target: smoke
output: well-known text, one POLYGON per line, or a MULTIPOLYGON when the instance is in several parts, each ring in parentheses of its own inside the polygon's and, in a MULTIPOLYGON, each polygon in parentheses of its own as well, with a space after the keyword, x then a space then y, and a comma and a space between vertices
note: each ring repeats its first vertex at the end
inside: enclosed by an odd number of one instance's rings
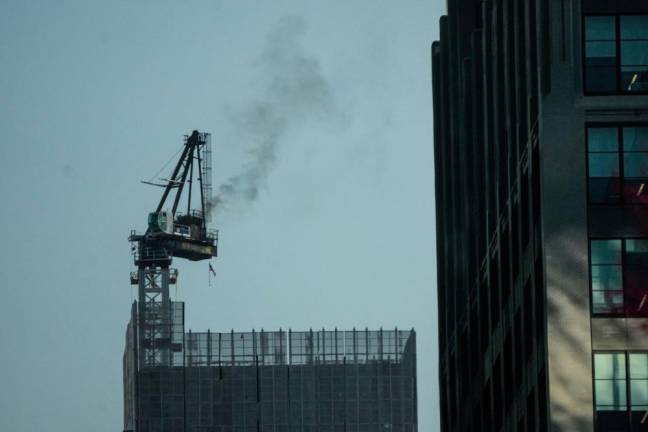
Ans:
POLYGON ((277 27, 269 34, 265 49, 260 58, 263 84, 262 97, 241 110, 235 116, 241 135, 249 139, 248 159, 240 172, 231 177, 217 188, 216 195, 209 204, 209 209, 214 213, 239 204, 250 203, 256 200, 263 185, 276 162, 278 149, 282 140, 291 128, 311 122, 329 122, 340 119, 341 115, 337 110, 331 87, 323 75, 317 58, 305 54, 300 42, 306 30, 305 21, 298 17, 285 17, 279 21, 277 27))

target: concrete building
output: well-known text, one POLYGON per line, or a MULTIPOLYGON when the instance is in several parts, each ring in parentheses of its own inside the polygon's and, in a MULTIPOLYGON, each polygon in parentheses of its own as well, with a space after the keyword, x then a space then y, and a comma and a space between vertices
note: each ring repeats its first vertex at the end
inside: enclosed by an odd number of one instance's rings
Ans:
POLYGON ((436 175, 441 426, 442 431, 648 431, 648 149, 648 2, 639 0, 448 0, 448 15, 441 18, 440 40, 432 45, 435 160, 436 175))
POLYGON ((127 327, 124 357, 124 431, 151 432, 304 432, 308 431, 337 432, 417 431, 416 380, 416 343, 414 330, 295 331, 204 333, 184 332, 184 303, 169 301, 165 321, 172 328, 156 332, 169 337, 138 341, 136 327, 138 307, 133 305, 131 321, 127 327), (171 347, 171 353, 163 362, 140 364, 138 350, 148 347, 151 343, 171 347))

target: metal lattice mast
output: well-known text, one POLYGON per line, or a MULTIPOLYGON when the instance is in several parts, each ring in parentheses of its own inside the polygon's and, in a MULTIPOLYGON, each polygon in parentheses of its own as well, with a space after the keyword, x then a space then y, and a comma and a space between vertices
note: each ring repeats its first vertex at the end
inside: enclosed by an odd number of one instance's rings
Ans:
POLYGON ((154 250, 139 244, 135 254, 135 262, 139 269, 131 275, 131 283, 138 285, 138 330, 137 335, 139 343, 138 363, 140 367, 173 366, 172 328, 173 324, 172 304, 169 294, 170 285, 175 284, 177 279, 177 270, 169 268, 172 259, 164 249, 154 250))

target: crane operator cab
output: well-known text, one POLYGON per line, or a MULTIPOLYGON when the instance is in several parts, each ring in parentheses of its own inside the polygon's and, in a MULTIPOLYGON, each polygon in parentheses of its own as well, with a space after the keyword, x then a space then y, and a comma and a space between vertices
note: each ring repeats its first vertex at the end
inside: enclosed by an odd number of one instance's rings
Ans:
POLYGON ((158 213, 154 212, 149 213, 148 218, 148 231, 153 233, 154 232, 161 232, 169 234, 173 234, 174 230, 173 217, 172 215, 170 216, 168 211, 164 210, 158 213))
POLYGON ((170 255, 193 260, 201 260, 216 256, 216 243, 217 237, 216 232, 205 230, 205 221, 199 211, 195 210, 187 214, 180 214, 175 217, 169 210, 163 210, 158 213, 152 211, 148 216, 148 228, 145 236, 158 245, 166 248, 170 255))
POLYGON ((203 239, 205 236, 205 232, 203 232, 204 220, 198 211, 194 210, 189 215, 181 214, 174 218, 173 214, 167 210, 163 210, 158 213, 154 212, 149 213, 148 220, 148 231, 151 233, 163 233, 182 236, 195 239, 203 239))

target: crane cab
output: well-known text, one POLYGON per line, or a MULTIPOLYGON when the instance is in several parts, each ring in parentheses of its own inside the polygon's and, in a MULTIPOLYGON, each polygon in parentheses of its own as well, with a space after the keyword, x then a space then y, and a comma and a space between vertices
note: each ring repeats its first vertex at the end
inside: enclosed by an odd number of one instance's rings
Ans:
POLYGON ((180 214, 174 217, 173 213, 166 210, 158 212, 151 212, 148 216, 148 229, 145 235, 141 236, 133 235, 132 240, 140 241, 148 247, 153 246, 158 250, 165 250, 168 255, 197 261, 216 256, 217 231, 211 230, 206 230, 204 219, 199 211, 193 211, 188 214, 180 214))
POLYGON ((174 230, 174 220, 173 216, 168 210, 163 210, 159 212, 153 212, 149 213, 148 218, 148 232, 161 232, 169 234, 173 234, 174 230))

